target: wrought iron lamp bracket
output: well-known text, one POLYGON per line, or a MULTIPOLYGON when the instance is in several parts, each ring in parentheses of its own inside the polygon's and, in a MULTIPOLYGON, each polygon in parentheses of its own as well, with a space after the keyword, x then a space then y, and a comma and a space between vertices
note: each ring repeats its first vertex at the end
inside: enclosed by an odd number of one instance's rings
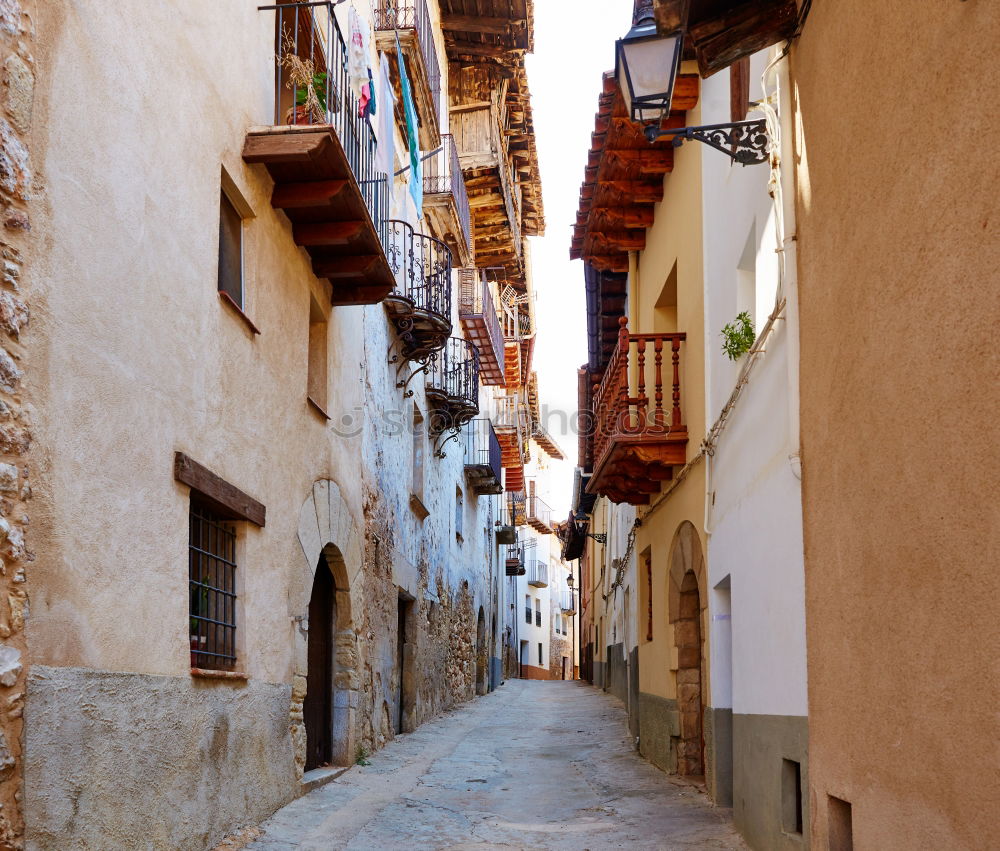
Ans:
POLYGON ((658 122, 646 126, 644 131, 647 139, 651 144, 661 140, 672 139, 674 147, 679 147, 684 141, 695 140, 707 145, 727 155, 735 162, 744 166, 769 162, 770 141, 765 119, 673 129, 665 132, 660 129, 658 122))
POLYGON ((601 545, 606 545, 607 541, 607 535, 603 533, 586 533, 586 536, 591 538, 601 545))

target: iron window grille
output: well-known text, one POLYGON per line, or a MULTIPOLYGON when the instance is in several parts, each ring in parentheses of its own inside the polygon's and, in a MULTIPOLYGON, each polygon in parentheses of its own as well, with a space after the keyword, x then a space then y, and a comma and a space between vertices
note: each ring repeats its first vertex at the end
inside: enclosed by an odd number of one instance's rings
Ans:
POLYGON ((526 623, 530 625, 532 622, 532 610, 529 606, 526 610, 526 623))
POLYGON ((192 500, 189 517, 189 606, 191 667, 232 671, 236 662, 236 525, 192 500))

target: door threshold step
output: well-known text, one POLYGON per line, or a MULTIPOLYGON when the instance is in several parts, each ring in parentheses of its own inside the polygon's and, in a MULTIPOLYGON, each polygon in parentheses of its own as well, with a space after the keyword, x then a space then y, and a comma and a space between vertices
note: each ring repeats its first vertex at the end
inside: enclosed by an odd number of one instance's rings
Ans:
POLYGON ((350 770, 351 766, 325 766, 305 772, 301 782, 301 794, 306 794, 314 790, 331 782, 350 770))

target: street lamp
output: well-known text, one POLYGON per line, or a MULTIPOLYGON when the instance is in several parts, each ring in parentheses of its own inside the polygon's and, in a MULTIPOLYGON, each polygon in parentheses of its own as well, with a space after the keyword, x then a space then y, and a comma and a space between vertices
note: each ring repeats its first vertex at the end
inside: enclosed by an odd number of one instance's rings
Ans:
POLYGON ((661 121, 669 115, 675 82, 680 66, 684 34, 682 29, 665 36, 658 34, 651 3, 644 3, 638 20, 626 36, 616 42, 616 75, 630 118, 642 125, 649 144, 672 137, 674 146, 679 146, 686 140, 694 139, 726 154, 742 165, 765 163, 769 158, 769 141, 765 119, 674 129, 661 132, 661 121))

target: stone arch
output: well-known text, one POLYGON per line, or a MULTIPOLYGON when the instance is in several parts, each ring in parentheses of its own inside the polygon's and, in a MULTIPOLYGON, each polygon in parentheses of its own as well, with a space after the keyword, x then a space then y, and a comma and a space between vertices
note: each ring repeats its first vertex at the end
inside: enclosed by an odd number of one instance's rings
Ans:
POLYGON ((707 647, 704 617, 707 606, 706 575, 702 544, 696 528, 686 521, 677 528, 670 550, 668 593, 668 611, 676 654, 675 676, 678 711, 678 726, 672 738, 673 760, 679 775, 702 776, 705 772, 704 711, 707 702, 707 647))
POLYGON ((334 645, 335 661, 333 715, 334 764, 351 765, 355 757, 360 678, 360 655, 354 617, 361 609, 362 536, 359 527, 336 482, 326 479, 315 482, 300 511, 297 534, 302 556, 293 572, 289 596, 290 617, 297 625, 293 658, 293 685, 291 711, 292 738, 296 765, 301 775, 306 760, 306 739, 302 716, 302 706, 308 686, 308 614, 315 573, 323 557, 334 579, 336 614, 334 645))

